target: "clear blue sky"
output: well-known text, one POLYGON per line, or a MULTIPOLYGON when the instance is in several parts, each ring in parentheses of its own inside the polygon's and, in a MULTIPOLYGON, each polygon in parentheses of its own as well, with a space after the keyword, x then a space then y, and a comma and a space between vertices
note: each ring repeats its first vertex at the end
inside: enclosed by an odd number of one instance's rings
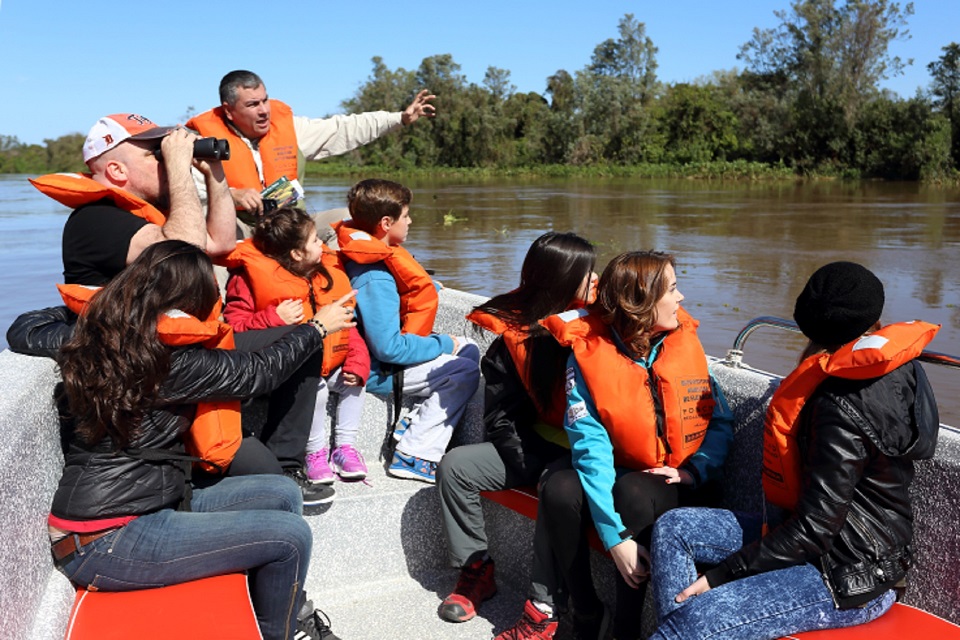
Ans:
MULTIPOLYGON (((145 2, 110 0, 0 0, 0 74, 7 89, 0 103, 0 132, 31 144, 77 131, 85 133, 98 117, 115 112, 137 111, 162 124, 177 123, 190 105, 201 111, 217 104, 217 84, 224 73, 240 67, 262 75, 271 95, 289 103, 298 114, 317 117, 339 112, 341 101, 351 96, 370 74, 372 56, 382 56, 388 68, 416 69, 424 57, 450 52, 469 82, 481 83, 488 65, 510 70, 512 81, 520 91, 544 92, 547 77, 561 68, 573 72, 586 66, 596 44, 617 35, 617 22, 626 12, 634 13, 658 48, 659 79, 669 82, 692 81, 715 70, 737 68, 736 53, 755 27, 773 27, 777 22, 772 11, 789 7, 789 0, 639 0, 628 2, 601 0, 497 0, 420 3, 370 1, 276 0, 272 2, 187 0, 145 2)), ((943 46, 960 39, 960 0, 917 0, 910 24, 912 39, 893 43, 890 53, 915 60, 905 75, 885 82, 885 86, 908 98, 930 82, 925 65, 939 57, 943 46)))

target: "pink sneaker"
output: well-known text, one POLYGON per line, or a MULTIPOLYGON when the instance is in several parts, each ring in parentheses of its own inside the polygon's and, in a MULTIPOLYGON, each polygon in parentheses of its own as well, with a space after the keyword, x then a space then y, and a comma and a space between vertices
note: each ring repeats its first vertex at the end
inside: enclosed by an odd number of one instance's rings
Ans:
POLYGON ((329 449, 325 447, 320 450, 306 455, 306 469, 307 477, 312 483, 325 484, 331 484, 335 481, 335 476, 328 462, 329 456, 329 449))
POLYGON ((365 478, 368 471, 362 456, 353 445, 345 444, 335 448, 332 455, 331 462, 334 470, 342 479, 355 480, 359 480, 365 478))

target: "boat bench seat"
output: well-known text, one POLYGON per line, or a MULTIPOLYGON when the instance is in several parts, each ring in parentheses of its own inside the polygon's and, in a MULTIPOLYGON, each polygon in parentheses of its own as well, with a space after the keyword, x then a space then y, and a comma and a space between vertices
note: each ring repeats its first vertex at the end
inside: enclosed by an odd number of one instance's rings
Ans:
MULTIPOLYGON (((482 496, 531 519, 535 520, 537 515, 538 501, 537 488, 532 485, 527 485, 499 491, 481 491, 482 496)), ((605 550, 595 529, 591 526, 587 531, 589 545, 597 551, 608 556, 609 552, 605 550)))
POLYGON ((846 628, 805 632, 786 636, 781 640, 903 640, 907 638, 926 638, 932 640, 950 640, 960 639, 960 626, 926 611, 901 603, 895 603, 887 613, 870 623, 846 628))
POLYGON ((229 638, 233 640, 263 640, 253 610, 245 574, 238 573, 207 578, 165 587, 125 592, 107 592, 78 589, 67 626, 65 640, 126 640, 131 637, 140 640, 198 640, 212 638, 229 638))

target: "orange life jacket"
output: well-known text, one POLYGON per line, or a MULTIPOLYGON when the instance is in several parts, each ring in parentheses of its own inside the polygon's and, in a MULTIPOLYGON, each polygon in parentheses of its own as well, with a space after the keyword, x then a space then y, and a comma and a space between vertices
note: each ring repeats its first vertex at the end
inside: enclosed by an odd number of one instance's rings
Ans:
POLYGON ((341 255, 360 264, 383 262, 396 281, 400 300, 401 332, 427 336, 431 334, 439 303, 439 297, 434 284, 428 273, 403 246, 389 246, 366 232, 347 225, 349 221, 341 221, 334 226, 338 239, 341 255))
POLYGON ((609 327, 596 315, 580 309, 552 316, 540 322, 564 345, 571 346, 602 423, 608 432, 613 446, 615 464, 637 470, 664 466, 677 467, 698 450, 712 416, 715 404, 705 354, 696 333, 697 322, 682 309, 678 311, 679 327, 668 334, 659 347, 660 351, 652 366, 652 374, 617 348, 609 327), (662 415, 665 430, 658 434, 658 414, 662 415))
MULTIPOLYGON (((496 316, 478 310, 474 310, 466 316, 467 320, 482 328, 501 336, 519 375, 522 383, 529 396, 536 406, 541 420, 551 426, 562 429, 564 412, 566 403, 565 394, 562 384, 558 384, 550 407, 541 407, 533 391, 533 387, 529 378, 528 359, 526 340, 529 334, 524 330, 511 325, 496 316)), ((557 381, 562 380, 562 371, 557 371, 557 381)))
MULTIPOLYGON (((198 464, 209 472, 222 472, 230 465, 242 440, 240 401, 225 401, 220 402, 202 402, 197 404, 196 413, 192 426, 184 436, 185 447, 189 454, 205 461, 198 464)), ((158 317, 157 330, 161 342, 170 346, 184 346, 198 343, 209 349, 234 349, 233 331, 230 326, 218 321, 220 306, 218 302, 208 319, 204 321, 178 310, 172 310, 158 317)), ((65 305, 77 314, 83 314, 87 304, 101 288, 82 285, 71 285, 57 284, 65 305)))
POLYGON ((60 173, 41 176, 30 181, 38 190, 60 203, 74 209, 106 198, 111 200, 120 208, 155 225, 162 226, 166 221, 166 216, 152 205, 124 190, 104 185, 92 179, 90 174, 72 173, 60 173))
POLYGON ((261 181, 253 156, 246 143, 228 123, 222 107, 218 107, 193 117, 185 125, 199 132, 202 136, 226 139, 230 142, 230 159, 222 162, 228 185, 232 188, 250 188, 259 191, 284 176, 291 180, 298 179, 298 148, 292 109, 284 103, 277 100, 270 100, 271 111, 269 131, 257 143, 261 158, 263 174, 261 181))
POLYGON ((846 344, 834 353, 815 354, 803 360, 796 369, 783 380, 773 396, 767 411, 764 428, 762 482, 766 500, 790 511, 795 509, 802 486, 801 453, 797 444, 798 418, 804 405, 821 383, 831 376, 845 379, 862 380, 880 377, 917 357, 939 330, 939 326, 919 321, 891 324, 873 333, 846 344))
MULTIPOLYGON (((273 259, 266 256, 256 248, 251 238, 238 243, 233 251, 225 257, 218 258, 217 262, 229 268, 244 268, 248 277, 256 310, 261 310, 289 299, 300 299, 303 303, 304 322, 312 318, 318 309, 337 300, 352 291, 349 279, 344 272, 337 253, 324 245, 323 249, 322 262, 333 279, 332 286, 328 292, 322 289, 329 283, 318 273, 309 281, 290 272, 273 259), (310 288, 313 294, 312 302, 310 288)), ((324 340, 322 375, 326 377, 344 362, 348 353, 349 331, 342 330, 328 335, 324 340)), ((356 304, 352 298, 344 304, 350 308, 356 304)))

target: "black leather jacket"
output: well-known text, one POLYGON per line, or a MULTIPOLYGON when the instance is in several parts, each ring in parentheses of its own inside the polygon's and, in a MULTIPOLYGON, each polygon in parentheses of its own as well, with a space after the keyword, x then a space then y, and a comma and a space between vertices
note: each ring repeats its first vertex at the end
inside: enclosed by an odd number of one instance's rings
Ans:
POLYGON ((568 450, 541 437, 532 427, 539 419, 538 410, 522 382, 513 360, 502 337, 497 337, 489 347, 480 364, 484 382, 484 422, 487 440, 494 445, 505 465, 519 477, 527 477, 532 473, 539 473, 543 466, 561 455, 569 454, 568 450))
POLYGON ((6 337, 8 345, 13 352, 28 355, 49 357, 55 359, 61 345, 71 337, 78 316, 65 306, 57 306, 21 314, 9 327, 6 337))
POLYGON ((914 474, 913 461, 933 457, 940 425, 934 396, 921 365, 913 361, 882 377, 860 381, 831 378, 820 385, 801 411, 798 443, 801 451, 804 482, 797 508, 784 522, 759 541, 745 547, 705 574, 712 587, 736 579, 807 562, 819 567, 839 609, 861 606, 902 580, 910 563, 913 522, 909 490, 914 474))
MULTIPOLYGON (((145 416, 142 433, 132 441, 131 448, 166 451, 174 454, 174 459, 151 461, 114 452, 108 438, 91 447, 77 440, 68 422, 63 424, 64 472, 53 499, 52 514, 69 520, 86 520, 142 514, 177 505, 185 493, 186 481, 183 465, 175 456, 183 453, 182 435, 192 424, 198 402, 242 399, 271 392, 323 345, 320 335, 312 326, 304 325, 292 330, 273 343, 257 351, 248 352, 206 349, 199 346, 177 348, 172 351, 170 373, 160 389, 161 403, 145 416)), ((72 315, 63 306, 23 314, 8 333, 11 347, 22 353, 53 356, 72 331, 72 326, 64 324, 72 315)))

